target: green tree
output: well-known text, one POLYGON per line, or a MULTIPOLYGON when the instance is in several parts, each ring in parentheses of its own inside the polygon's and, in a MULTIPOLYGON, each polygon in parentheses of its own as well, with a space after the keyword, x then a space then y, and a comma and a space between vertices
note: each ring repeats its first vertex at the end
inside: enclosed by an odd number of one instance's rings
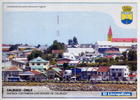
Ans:
POLYGON ((124 51, 123 53, 122 51, 123 59, 124 60, 126 60, 126 51, 124 51))
POLYGON ((103 62, 108 62, 108 60, 109 59, 105 58, 104 57, 103 62))
POLYGON ((67 69, 68 65, 68 63, 64 63, 63 66, 64 70, 67 69))
POLYGON ((128 54, 128 60, 131 61, 136 61, 137 59, 137 55, 136 51, 132 50, 130 50, 128 54))
POLYGON ((58 58, 62 58, 63 52, 62 50, 58 55, 58 58))
POLYGON ((31 51, 33 52, 29 55, 28 55, 27 59, 28 57, 28 61, 29 61, 35 58, 40 57, 44 54, 40 51, 36 50, 37 51, 31 51))
POLYGON ((72 45, 72 40, 70 38, 68 41, 68 45, 72 45))
POLYGON ((73 37, 73 43, 74 45, 78 44, 78 41, 76 37, 73 37))
POLYGON ((56 40, 52 43, 54 44, 50 46, 45 52, 46 53, 52 53, 52 50, 65 50, 65 48, 63 44, 59 42, 57 42, 56 40))
POLYGON ((18 45, 16 43, 15 45, 11 45, 9 49, 9 51, 16 50, 18 49, 18 45))

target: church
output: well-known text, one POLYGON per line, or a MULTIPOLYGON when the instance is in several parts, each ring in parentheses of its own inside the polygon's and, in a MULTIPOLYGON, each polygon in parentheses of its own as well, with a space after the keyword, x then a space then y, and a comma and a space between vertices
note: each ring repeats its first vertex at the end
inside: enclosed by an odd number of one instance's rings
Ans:
POLYGON ((115 42, 137 42, 137 38, 113 38, 112 35, 112 31, 111 26, 110 26, 108 34, 108 41, 115 42))

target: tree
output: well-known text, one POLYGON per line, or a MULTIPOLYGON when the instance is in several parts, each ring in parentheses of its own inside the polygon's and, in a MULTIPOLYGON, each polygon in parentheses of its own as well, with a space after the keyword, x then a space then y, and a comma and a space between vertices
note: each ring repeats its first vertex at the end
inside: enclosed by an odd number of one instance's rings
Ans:
POLYGON ((17 44, 15 45, 11 45, 11 48, 10 46, 9 51, 16 50, 18 49, 18 45, 17 44))
POLYGON ((126 60, 126 51, 124 51, 123 53, 122 51, 123 59, 124 60, 126 60))
POLYGON ((73 37, 73 45, 79 44, 78 43, 78 41, 76 37, 73 37))
POLYGON ((44 54, 40 51, 36 50, 37 51, 31 51, 33 52, 29 55, 28 55, 27 59, 28 57, 28 61, 29 61, 35 58, 40 57, 44 54))
POLYGON ((72 45, 72 40, 70 38, 68 41, 68 45, 72 45))
POLYGON ((52 50, 65 50, 65 48, 63 44, 59 42, 57 42, 56 40, 52 43, 54 44, 50 46, 45 52, 46 53, 52 53, 52 50))
POLYGON ((108 62, 108 60, 109 59, 105 58, 104 57, 103 62, 108 62))
POLYGON ((130 50, 128 54, 128 60, 131 61, 136 61, 137 60, 137 56, 136 51, 132 50, 130 50))
POLYGON ((68 67, 68 63, 64 63, 63 66, 64 70, 68 67))
POLYGON ((62 50, 58 55, 58 58, 62 58, 63 52, 62 50))

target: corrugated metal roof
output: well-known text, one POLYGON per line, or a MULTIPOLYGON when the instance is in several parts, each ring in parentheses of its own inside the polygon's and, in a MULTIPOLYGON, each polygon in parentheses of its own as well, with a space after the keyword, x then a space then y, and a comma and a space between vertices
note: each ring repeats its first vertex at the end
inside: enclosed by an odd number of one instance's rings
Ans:
POLYGON ((54 70, 59 73, 62 71, 60 68, 51 68, 54 70))

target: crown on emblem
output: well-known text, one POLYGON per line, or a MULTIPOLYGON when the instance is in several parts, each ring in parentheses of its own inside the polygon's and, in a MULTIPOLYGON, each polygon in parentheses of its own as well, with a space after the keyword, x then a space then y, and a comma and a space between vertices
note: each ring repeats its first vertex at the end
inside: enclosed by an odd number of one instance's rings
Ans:
POLYGON ((131 6, 123 6, 122 8, 124 12, 130 12, 132 8, 131 6))

